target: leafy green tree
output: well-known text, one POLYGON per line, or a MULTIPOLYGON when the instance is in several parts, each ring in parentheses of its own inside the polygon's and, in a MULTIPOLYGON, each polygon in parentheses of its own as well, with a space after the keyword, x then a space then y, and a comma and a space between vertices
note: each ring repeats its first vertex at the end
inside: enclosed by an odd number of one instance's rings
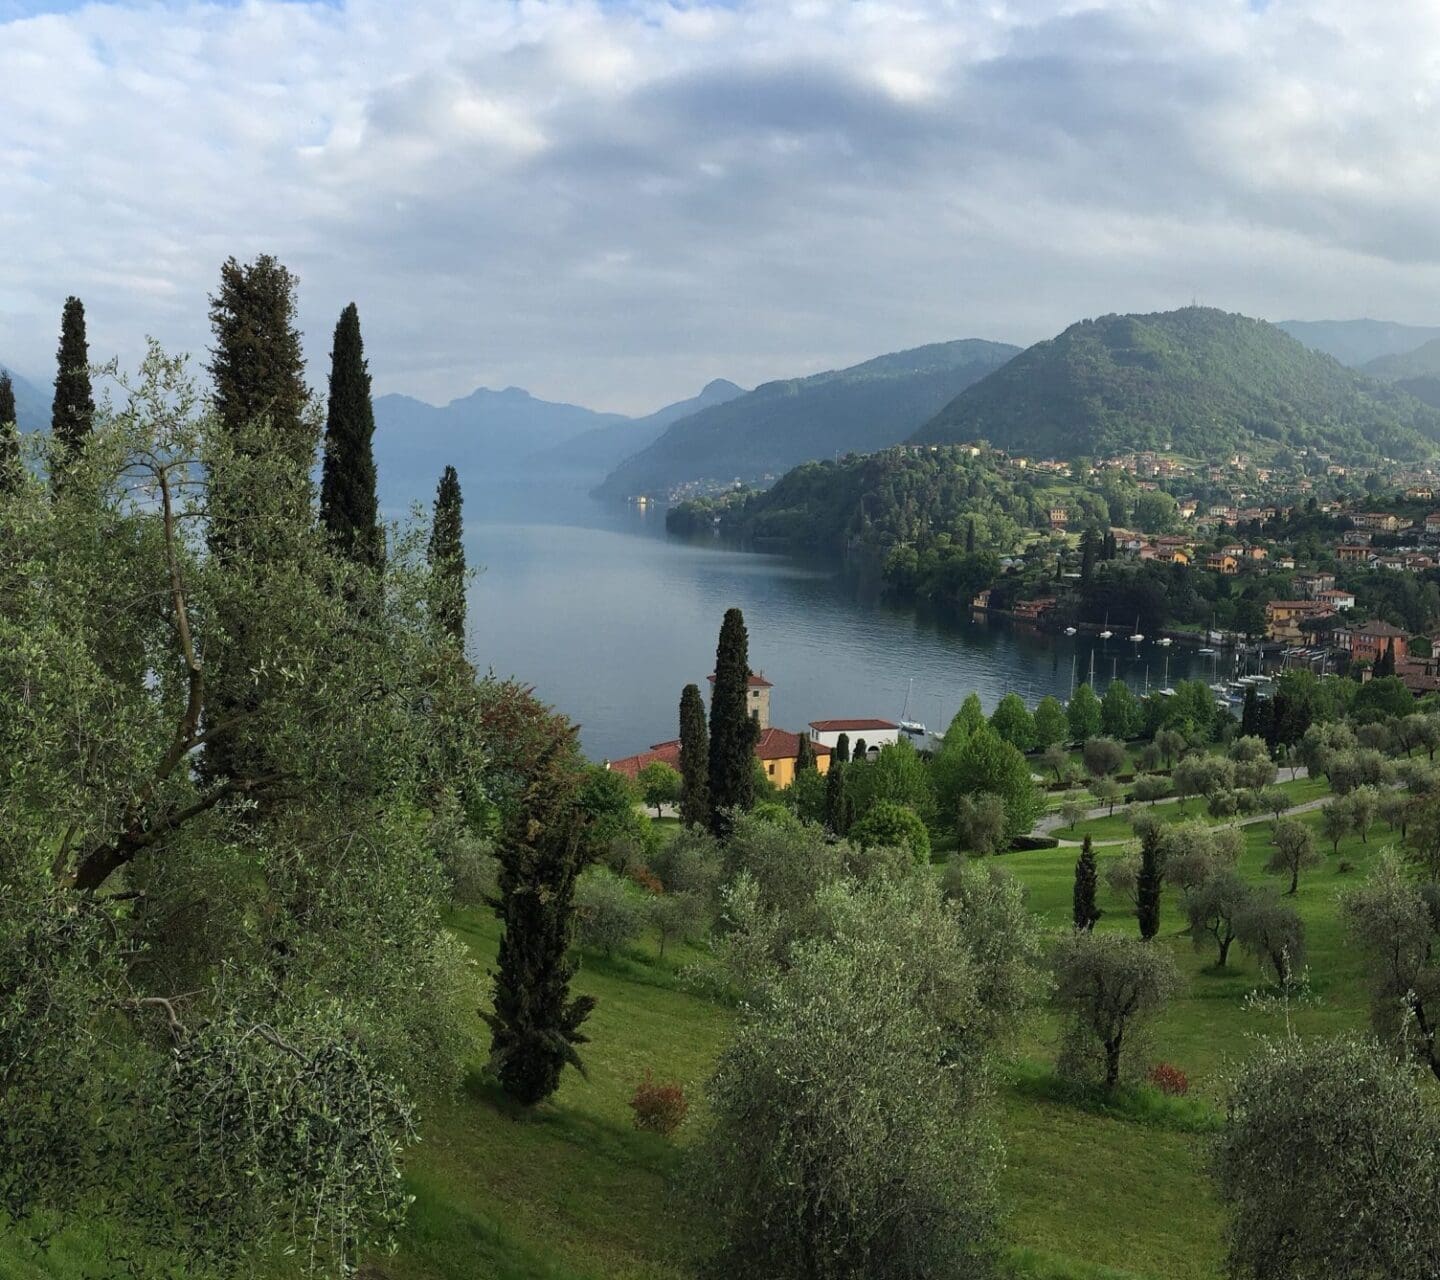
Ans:
POLYGON ((741 610, 732 607, 726 611, 718 641, 710 717, 709 770, 710 827, 716 835, 725 835, 731 822, 730 812, 748 809, 754 801, 754 748, 759 726, 748 711, 748 683, 749 679, 748 638, 741 610))
POLYGON ((584 865, 583 817, 573 792, 568 792, 559 777, 542 775, 533 782, 497 848, 500 871, 495 909, 503 927, 494 974, 494 1010, 482 1015, 491 1029, 491 1064, 504 1091, 522 1105, 532 1106, 555 1093, 565 1064, 583 1070, 576 1047, 588 1039, 580 1030, 596 1004, 594 996, 571 996, 569 986, 576 967, 568 954, 574 926, 574 887, 584 865))
POLYGON ((1387 852, 1380 855, 1366 883, 1343 894, 1341 910, 1351 936, 1364 956, 1371 998, 1371 1023, 1377 1036, 1403 1054, 1416 1060, 1440 1080, 1440 888, 1433 883, 1418 884, 1408 875, 1399 859, 1387 852))
POLYGON ((51 424, 52 439, 61 450, 61 465, 71 462, 85 446, 93 430, 95 408, 89 366, 89 357, 84 306, 79 298, 70 296, 64 304, 58 351, 51 424))
POLYGON ((1098 881, 1097 866, 1091 838, 1088 834, 1082 844, 1082 850, 1075 867, 1072 912, 1074 926, 1078 930, 1091 931, 1103 914, 1096 901, 1096 894, 1098 881))
POLYGON ((577 880, 574 895, 577 938, 582 945, 601 951, 608 958, 638 937, 644 925, 645 904, 638 890, 627 881, 605 867, 587 867, 577 880))
POLYGON ((915 877, 828 894, 825 931, 796 949, 790 965, 770 972, 743 1011, 708 1085, 710 1123, 690 1157, 688 1187, 694 1211, 714 1228, 705 1274, 766 1276, 775 1280, 808 1280, 816 1276, 914 1280, 930 1275, 986 1275, 993 1264, 995 1244, 995 1142, 983 1085, 984 1026, 961 916, 940 904, 935 886, 915 877))
POLYGON ((1047 748, 1063 744, 1067 739, 1069 732, 1069 722, 1062 704, 1054 696, 1048 695, 1041 699, 1034 712, 1034 738, 1036 747, 1047 748))
POLYGON ((942 748, 955 746, 964 743, 986 720, 981 703, 977 693, 971 692, 965 699, 948 727, 942 743, 942 748))
POLYGON ((1223 870, 1209 876, 1189 894, 1187 903, 1189 924, 1193 946, 1198 951, 1210 945, 1217 947, 1217 967, 1226 968, 1230 949, 1236 938, 1236 922, 1252 891, 1243 879, 1233 870, 1223 870))
POLYGON ((703 700, 697 684, 687 684, 683 689, 679 708, 681 793, 679 801, 681 823, 685 826, 709 826, 710 810, 708 787, 708 734, 703 700))
POLYGON ((998 853, 1007 843, 1006 831, 1008 819, 1003 799, 991 793, 982 793, 975 796, 965 796, 960 799, 957 821, 957 832, 961 848, 984 855, 998 853))
POLYGON ((1298 892, 1298 882, 1301 871, 1323 864, 1323 857, 1315 847, 1312 828, 1297 819, 1281 819, 1276 823, 1272 836, 1272 853, 1265 870, 1278 874, 1288 874, 1290 878, 1289 894, 1293 896, 1298 892))
POLYGON ((800 819, 807 822, 820 823, 824 821, 827 789, 827 777, 814 768, 798 771, 791 784, 783 793, 784 800, 800 819))
POLYGON ((0 369, 0 497, 13 490, 19 482, 19 464, 20 454, 16 407, 12 379, 8 372, 0 369))
POLYGON ((1324 837, 1332 842, 1332 851, 1338 854, 1338 844, 1352 830, 1352 820, 1350 808, 1343 797, 1334 797, 1321 808, 1321 830, 1324 837))
POLYGON ((1110 737, 1121 741, 1136 736, 1143 726, 1143 711, 1138 699, 1123 681, 1115 680, 1110 685, 1101 701, 1101 718, 1103 732, 1110 737))
POLYGON ((1175 730, 1166 728, 1161 730, 1155 735, 1154 744, 1159 751, 1162 759, 1167 767, 1173 767, 1174 763, 1184 752, 1186 745, 1184 735, 1175 730))
POLYGON ((1073 831, 1079 821, 1085 818, 1087 811, 1086 807, 1076 798, 1067 798, 1061 806, 1059 811, 1062 826, 1066 829, 1073 831))
POLYGON ((1011 692, 1002 697, 990 719, 990 725, 1001 739, 1023 752, 1030 750, 1034 744, 1035 736, 1034 719, 1019 694, 1011 692))
POLYGON ((1214 1153, 1213 1168, 1221 1201, 1227 1212, 1227 1275, 1248 1280, 1308 1280, 1312 1277, 1386 1277, 1395 1280, 1422 1280, 1440 1273, 1440 1216, 1432 1211, 1440 1192, 1440 1136, 1434 1112, 1411 1074, 1371 1042, 1355 1039, 1323 1040, 1288 1036, 1263 1043, 1229 1081, 1225 1126, 1214 1153))
POLYGON ((1142 835, 1139 867, 1136 879, 1136 912, 1141 938, 1146 941, 1153 939, 1159 932, 1161 912, 1161 899, 1164 880, 1164 852, 1162 832, 1157 828, 1153 827, 1142 835))
POLYGON ((1052 744, 1046 747, 1040 758, 1039 764, 1046 770, 1054 773, 1057 785, 1063 782, 1065 774, 1071 765, 1070 755, 1064 747, 1058 744, 1052 744))
POLYGON ((1391 672, 1377 671, 1373 678, 1363 684, 1354 695, 1352 711, 1357 723, 1362 724, 1386 719, 1403 717, 1415 711, 1415 699, 1402 681, 1391 672))
POLYGON ((936 806, 936 785, 931 769, 909 741, 903 738, 880 749, 874 760, 848 774, 847 787, 857 815, 863 818, 877 802, 886 801, 901 804, 913 810, 924 819, 932 817, 936 806))
POLYGON ((1170 793, 1171 787, 1169 781, 1162 776, 1154 774, 1143 774, 1135 779, 1132 789, 1135 801, 1152 804, 1170 793))
POLYGON ((1082 752, 1082 757, 1086 770, 1094 777, 1108 777, 1117 773, 1125 765, 1127 757, 1123 744, 1111 738, 1093 737, 1085 742, 1082 752))
POLYGON ((1303 921, 1296 909, 1269 890, 1252 890, 1234 917, 1235 934, 1243 949, 1271 972, 1276 982, 1287 986, 1304 968, 1306 953, 1305 931, 1303 921))
POLYGON ((848 833, 849 840, 863 849, 875 847, 907 849, 916 862, 927 863, 930 859, 931 846, 928 830, 914 810, 896 801, 882 799, 875 802, 862 817, 851 826, 848 833))
POLYGON ((1209 736, 1216 709, 1214 694, 1202 680, 1180 680, 1175 687, 1175 694, 1166 700, 1166 726, 1187 734, 1196 736, 1201 740, 1209 736))
POLYGON ((1368 843, 1368 832, 1375 822, 1379 801, 1379 794, 1373 786, 1361 785, 1353 790, 1346 799, 1350 814, 1351 824, 1354 830, 1360 837, 1363 843, 1368 843))
POLYGON ((1179 972, 1168 951, 1118 934, 1076 930, 1060 938, 1054 951, 1055 1003, 1065 1028, 1058 1068, 1062 1075, 1113 1090, 1136 1061, 1135 1041, 1145 1022, 1163 1012, 1182 984, 1179 972))
POLYGON ((640 770, 636 779, 646 804, 655 808, 657 818, 661 817, 662 806, 669 804, 678 804, 681 798, 683 785, 681 776, 675 769, 662 761, 653 761, 640 770))
POLYGON ((352 302, 343 311, 334 331, 323 458, 320 503, 320 519, 346 555, 372 566, 378 565, 384 553, 384 542, 379 520, 373 443, 374 424, 370 377, 363 349, 358 310, 352 302))
POLYGON ((463 538, 463 497, 458 474, 453 466, 446 465, 437 487, 428 552, 432 585, 430 607, 432 622, 463 651, 467 627, 466 582, 467 574, 463 538))
POLYGON ((1066 708, 1071 741, 1083 742, 1101 732, 1102 718, 1100 702, 1087 683, 1082 683, 1076 690, 1066 708))
POLYGON ((1122 799, 1124 792, 1120 784, 1113 778, 1101 776, 1093 779, 1089 785, 1090 792, 1097 804, 1107 807, 1108 813, 1113 816, 1115 804, 1122 799))
POLYGON ((987 724, 974 731, 961 748, 944 748, 933 763, 936 790, 943 813, 957 813, 960 797, 988 793, 999 796, 1005 804, 1007 819, 1006 835, 1011 839, 1030 831, 1040 813, 1042 801, 1024 756, 1010 744, 1003 742, 987 724))

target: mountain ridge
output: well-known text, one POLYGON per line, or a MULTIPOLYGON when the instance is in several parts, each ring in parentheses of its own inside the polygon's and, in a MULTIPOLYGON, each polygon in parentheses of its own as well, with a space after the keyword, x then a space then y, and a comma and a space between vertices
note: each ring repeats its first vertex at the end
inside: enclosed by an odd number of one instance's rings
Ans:
POLYGON ((1311 349, 1268 322, 1209 308, 1191 307, 1164 313, 1104 316, 1075 323, 1054 338, 1042 341, 961 393, 911 436, 912 443, 941 444, 983 439, 1008 452, 1070 457, 1168 449, 1206 458, 1231 450, 1311 447, 1357 459, 1376 456, 1415 457, 1432 455, 1440 438, 1440 413, 1410 396, 1368 378, 1311 349))
POLYGON ((1358 368, 1375 359, 1410 351, 1431 339, 1440 337, 1440 327, 1411 325, 1363 318, 1344 321, 1320 320, 1316 321, 1287 320, 1276 323, 1277 327, 1312 349, 1332 356, 1342 364, 1358 368))
POLYGON ((697 482, 751 481, 780 474, 807 460, 850 452, 870 452, 899 442, 959 390, 1018 354, 1019 348, 980 339, 960 339, 881 355, 856 365, 803 377, 771 381, 727 402, 677 420, 653 444, 618 465, 595 491, 603 497, 661 496, 682 485, 697 482))

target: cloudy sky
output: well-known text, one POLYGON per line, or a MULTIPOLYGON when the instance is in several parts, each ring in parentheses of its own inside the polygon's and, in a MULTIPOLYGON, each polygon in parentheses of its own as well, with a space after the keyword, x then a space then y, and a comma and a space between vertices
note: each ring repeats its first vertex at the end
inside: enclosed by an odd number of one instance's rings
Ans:
POLYGON ((206 298, 223 257, 273 252, 298 274, 312 374, 323 374, 331 325, 346 301, 358 301, 377 387, 442 401, 486 383, 623 411, 645 411, 721 375, 746 384, 853 362, 883 351, 965 335, 1031 342, 1084 315, 1203 302, 1274 319, 1371 317, 1440 323, 1440 5, 1433 0, 694 0, 351 0, 345 3, 52 3, 0 0, 0 361, 47 377, 65 294, 86 300, 94 354, 133 358, 145 333, 177 349, 204 349, 206 298))

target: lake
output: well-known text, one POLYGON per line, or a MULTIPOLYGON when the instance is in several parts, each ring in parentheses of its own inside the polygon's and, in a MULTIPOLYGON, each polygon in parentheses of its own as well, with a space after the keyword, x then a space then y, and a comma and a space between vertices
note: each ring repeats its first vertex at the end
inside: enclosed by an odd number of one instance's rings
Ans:
POLYGON ((586 753, 596 760, 627 755, 678 735, 678 703, 683 685, 694 681, 705 690, 723 614, 732 605, 744 610, 753 668, 773 682, 772 724, 797 732, 816 719, 860 717, 899 719, 909 699, 909 716, 942 731, 966 696, 976 689, 988 711, 1006 692, 1017 691, 1031 706, 1046 694, 1069 697, 1073 662, 1083 681, 1094 657, 1098 691, 1115 675, 1141 692, 1169 681, 1193 675, 1211 678, 1210 661, 1189 650, 1128 642, 1131 624, 1115 621, 1116 638, 1056 637, 1026 627, 914 612, 861 596, 835 565, 666 536, 663 509, 600 504, 577 489, 521 483, 466 493, 466 545, 469 564, 483 568, 469 595, 470 654, 479 667, 532 684, 540 696, 579 724, 586 753))

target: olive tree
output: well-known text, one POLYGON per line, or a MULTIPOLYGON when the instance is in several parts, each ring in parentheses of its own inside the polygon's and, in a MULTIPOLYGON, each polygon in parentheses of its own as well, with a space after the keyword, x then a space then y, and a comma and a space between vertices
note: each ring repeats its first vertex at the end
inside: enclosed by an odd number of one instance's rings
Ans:
POLYGON ((1233 918, 1235 934, 1243 949, 1271 972, 1276 982, 1283 986, 1290 984, 1305 966, 1305 933, 1303 921, 1296 910, 1272 891, 1255 889, 1240 905, 1233 918))
POLYGON ((1007 846, 1007 815, 1003 798, 992 793, 984 792, 972 797, 961 797, 957 819, 957 831, 961 848, 986 855, 994 854, 1007 846))
POLYGON ((1065 1028, 1058 1068, 1068 1078, 1101 1084, 1107 1091, 1115 1088, 1123 1076, 1138 1070, 1136 1042, 1145 1022, 1162 1012, 1181 987, 1181 974, 1166 950, 1130 937, 1077 930, 1062 937, 1054 951, 1055 1003, 1065 1028))
POLYGON ((1415 1058, 1440 1079, 1440 885, 1414 883, 1393 853, 1381 854, 1367 882, 1344 893, 1341 908, 1351 936, 1364 955, 1371 994, 1371 1020, 1375 1033, 1406 1056, 1415 1058))
POLYGON ((1237 936, 1237 919, 1241 916, 1252 890, 1234 870, 1224 870, 1210 876, 1189 895, 1187 911, 1193 946, 1197 952, 1213 944, 1217 949, 1216 965, 1220 968, 1226 967, 1230 949, 1237 936))
POLYGON ((1265 869, 1274 874, 1288 874, 1290 878, 1288 893, 1293 896, 1298 892, 1299 878, 1301 871, 1323 864, 1324 857, 1315 847, 1313 831, 1307 824, 1295 819, 1282 819, 1276 823, 1272 836, 1272 852, 1265 869))
POLYGON ((830 930, 798 946, 788 968, 771 974, 745 1008, 708 1084, 709 1125, 693 1149, 687 1182, 690 1202, 712 1248, 703 1262, 705 1274, 853 1280, 989 1274, 995 1257, 997 1144, 987 1097, 983 1036, 976 1030, 978 986, 955 913, 944 906, 933 883, 915 877, 880 881, 864 891, 836 887, 829 903, 830 930))
POLYGON ((1426 1280, 1440 1273, 1440 1135, 1433 1106, 1422 1096, 1412 1072, 1398 1066, 1373 1043, 1355 1039, 1319 1040, 1290 1037, 1266 1042, 1230 1079, 1224 1129, 1215 1147, 1212 1169, 1227 1216, 1227 1274, 1240 1280, 1319 1280, 1323 1277, 1384 1277, 1388 1280, 1426 1280))

